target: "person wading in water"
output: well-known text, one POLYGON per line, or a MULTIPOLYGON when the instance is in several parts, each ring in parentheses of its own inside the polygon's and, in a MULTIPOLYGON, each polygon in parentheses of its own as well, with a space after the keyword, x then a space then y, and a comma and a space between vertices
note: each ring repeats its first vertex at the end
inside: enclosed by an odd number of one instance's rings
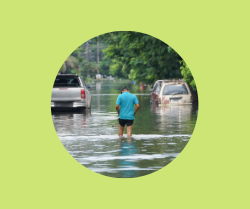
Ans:
POLYGON ((132 129, 133 121, 137 112, 139 109, 139 103, 136 96, 130 93, 126 87, 123 87, 121 91, 121 96, 120 94, 117 98, 116 105, 116 110, 118 114, 119 120, 119 131, 118 135, 123 137, 123 133, 125 125, 127 125, 127 136, 130 137, 132 136, 132 129), (136 109, 134 111, 134 105, 136 105, 136 109))

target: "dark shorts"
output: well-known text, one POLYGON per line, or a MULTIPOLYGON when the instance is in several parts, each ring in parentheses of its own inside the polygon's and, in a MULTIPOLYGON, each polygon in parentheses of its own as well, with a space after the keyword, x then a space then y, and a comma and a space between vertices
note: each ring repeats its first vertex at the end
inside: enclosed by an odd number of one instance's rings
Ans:
POLYGON ((133 125, 133 120, 128 120, 120 119, 119 117, 118 121, 119 119, 119 123, 123 128, 125 125, 129 126, 133 125))

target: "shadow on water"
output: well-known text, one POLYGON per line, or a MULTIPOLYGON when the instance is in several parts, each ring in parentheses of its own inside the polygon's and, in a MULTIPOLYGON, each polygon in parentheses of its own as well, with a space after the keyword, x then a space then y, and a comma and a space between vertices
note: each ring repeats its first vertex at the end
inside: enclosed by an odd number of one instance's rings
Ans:
POLYGON ((148 92, 149 86, 132 85, 129 81, 98 81, 91 90, 92 97, 91 111, 80 112, 76 111, 52 111, 52 117, 56 131, 62 143, 68 152, 81 164, 93 171, 107 176, 119 178, 129 178, 143 176, 154 172, 162 168, 175 159, 184 148, 190 139, 196 123, 198 106, 197 104, 181 106, 165 106, 161 107, 150 104, 150 95, 148 92), (131 93, 136 95, 140 104, 140 109, 136 115, 133 126, 133 133, 132 140, 128 140, 126 136, 126 127, 124 133, 124 139, 118 138, 118 117, 115 109, 115 105, 117 97, 120 93, 121 87, 128 86, 131 93))

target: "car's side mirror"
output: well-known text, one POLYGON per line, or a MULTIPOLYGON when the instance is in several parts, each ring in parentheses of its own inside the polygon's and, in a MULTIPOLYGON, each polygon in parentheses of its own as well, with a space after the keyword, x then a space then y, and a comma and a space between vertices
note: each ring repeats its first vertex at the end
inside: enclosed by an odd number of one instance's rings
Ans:
POLYGON ((149 92, 152 92, 153 90, 154 89, 149 89, 149 92))

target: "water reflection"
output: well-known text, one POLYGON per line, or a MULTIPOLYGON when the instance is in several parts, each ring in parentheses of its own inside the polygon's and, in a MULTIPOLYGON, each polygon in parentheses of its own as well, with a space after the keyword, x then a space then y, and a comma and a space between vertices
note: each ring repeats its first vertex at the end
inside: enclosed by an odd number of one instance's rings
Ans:
POLYGON ((96 83, 97 99, 97 110, 100 111, 100 97, 101 87, 101 83, 102 82, 98 81, 96 83))
MULTIPOLYGON (((123 158, 121 160, 120 158, 118 164, 120 169, 119 172, 119 177, 126 178, 133 177, 137 176, 136 163, 135 159, 123 158)), ((119 156, 124 156, 126 157, 131 156, 137 153, 138 150, 135 148, 135 144, 133 140, 120 140, 119 145, 120 147, 119 156)))
POLYGON ((79 130, 84 131, 87 127, 89 120, 88 120, 91 116, 91 112, 89 111, 87 111, 83 113, 78 113, 73 111, 69 111, 67 112, 52 112, 52 117, 57 134, 64 133, 71 133, 75 134, 79 132, 76 130, 79 130), (72 128, 74 128, 74 130, 72 133, 72 128))
POLYGON ((174 126, 179 129, 181 129, 183 124, 191 119, 191 115, 192 107, 191 105, 179 106, 163 106, 157 107, 153 105, 151 105, 151 111, 159 115, 161 115, 160 120, 160 124, 159 129, 164 129, 169 126, 169 125, 174 126))
POLYGON ((190 133, 190 131, 192 131, 194 126, 196 122, 196 115, 197 105, 190 105, 170 106, 159 106, 151 104, 150 108, 151 112, 152 113, 158 116, 156 120, 157 124, 157 126, 160 132, 177 133, 190 133))

